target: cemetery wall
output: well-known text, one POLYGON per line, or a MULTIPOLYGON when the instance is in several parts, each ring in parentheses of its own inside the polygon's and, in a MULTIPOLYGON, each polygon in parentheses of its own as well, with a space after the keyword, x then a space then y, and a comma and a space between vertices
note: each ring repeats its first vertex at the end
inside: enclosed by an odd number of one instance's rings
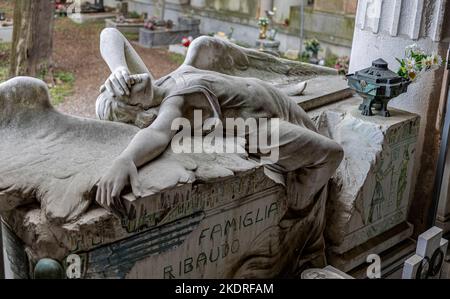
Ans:
MULTIPOLYGON (((220 32, 230 33, 234 28, 233 38, 241 43, 253 46, 258 34, 257 20, 260 15, 260 0, 247 0, 243 1, 233 0, 193 0, 189 1, 167 0, 165 16, 170 19, 175 20, 182 14, 192 13, 202 19, 200 31, 204 34, 220 32)), ((313 7, 307 7, 305 11, 305 38, 317 38, 322 43, 322 56, 331 53, 341 56, 349 56, 350 52, 355 21, 348 3, 353 1, 336 0, 335 7, 342 7, 336 11, 332 11, 329 5, 317 5, 317 10, 313 7)), ((278 32, 277 39, 281 42, 280 49, 283 53, 290 49, 300 49, 300 9, 296 0, 275 0, 274 5, 277 9, 274 18, 278 32), (290 21, 288 27, 284 24, 286 20, 290 21)), ((154 8, 154 0, 129 0, 129 10, 152 15, 154 8)), ((106 5, 114 6, 113 1, 105 1, 106 5)))

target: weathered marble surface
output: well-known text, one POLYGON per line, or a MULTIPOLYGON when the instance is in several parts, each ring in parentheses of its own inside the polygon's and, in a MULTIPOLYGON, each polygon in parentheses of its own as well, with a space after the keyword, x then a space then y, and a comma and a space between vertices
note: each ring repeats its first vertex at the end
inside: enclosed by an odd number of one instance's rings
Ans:
MULTIPOLYGON (((132 126, 73 117, 61 114, 50 105, 47 88, 43 82, 29 78, 16 78, 1 85, 0 118, 0 174, 0 210, 9 230, 5 234, 8 247, 19 255, 8 254, 9 265, 18 265, 13 276, 28 276, 24 269, 23 255, 30 263, 29 271, 40 258, 49 257, 62 261, 71 253, 80 253, 86 266, 83 277, 171 277, 178 273, 178 277, 270 277, 284 273, 294 274, 308 261, 319 267, 324 263, 323 233, 327 192, 323 191, 316 201, 294 215, 286 216, 286 203, 289 192, 266 177, 263 169, 244 154, 203 154, 175 155, 169 150, 161 157, 140 170, 141 185, 145 187, 143 199, 136 199, 130 194, 124 198, 129 217, 121 220, 95 204, 93 197, 96 183, 114 156, 119 154, 138 130, 132 126), (209 262, 181 274, 180 266, 169 262, 188 263, 195 258, 197 263, 203 263, 206 254, 209 262), (258 265, 266 265, 255 269, 254 259, 259 259, 258 265), (19 237, 17 243, 10 231, 19 237), (226 219, 230 220, 225 234, 226 219), (222 258, 216 258, 219 249, 222 258)), ((232 138, 229 142, 241 142, 232 138)))
MULTIPOLYGON (((56 225, 73 222, 91 208, 91 201, 95 185, 102 173, 109 167, 110 161, 120 153, 138 131, 137 127, 111 122, 105 122, 68 116, 58 112, 50 105, 46 87, 43 82, 30 78, 16 78, 2 85, 2 101, 0 101, 0 154, 2 158, 0 162, 0 171, 3 175, 0 180, 0 211, 5 212, 12 212, 25 205, 41 204, 43 216, 56 225)), ((198 179, 205 181, 227 177, 239 172, 244 172, 257 167, 257 163, 249 160, 245 154, 174 154, 168 150, 161 158, 140 170, 140 177, 144 189, 142 193, 150 195, 161 190, 173 188, 179 184, 191 183, 198 179)))
POLYGON ((380 253, 412 235, 412 228, 406 223, 411 185, 411 176, 414 165, 415 148, 418 134, 420 119, 417 115, 395 109, 391 118, 387 119, 376 116, 372 117, 363 117, 357 107, 361 100, 358 96, 313 112, 317 118, 322 132, 330 136, 344 147, 345 158, 332 181, 327 211, 328 216, 326 232, 330 262, 341 269, 349 270, 363 261, 369 253, 380 253))

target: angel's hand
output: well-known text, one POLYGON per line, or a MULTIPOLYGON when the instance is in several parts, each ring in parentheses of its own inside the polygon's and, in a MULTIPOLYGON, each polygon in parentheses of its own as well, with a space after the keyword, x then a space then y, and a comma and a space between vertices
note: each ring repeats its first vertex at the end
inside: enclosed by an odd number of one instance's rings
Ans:
POLYGON ((126 96, 130 95, 130 90, 133 83, 132 77, 128 69, 124 67, 120 67, 113 72, 106 81, 104 85, 100 89, 100 93, 106 90, 110 93, 115 97, 126 96))
POLYGON ((99 181, 96 197, 97 203, 108 210, 113 211, 124 212, 120 196, 123 190, 126 186, 131 185, 133 193, 138 197, 140 197, 140 186, 137 168, 132 160, 118 158, 120 159, 115 160, 112 166, 104 177, 99 181))

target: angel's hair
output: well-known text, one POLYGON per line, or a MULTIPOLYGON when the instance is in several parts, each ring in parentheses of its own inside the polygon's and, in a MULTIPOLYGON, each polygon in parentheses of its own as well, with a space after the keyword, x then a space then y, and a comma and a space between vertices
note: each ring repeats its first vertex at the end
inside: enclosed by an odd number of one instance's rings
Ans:
POLYGON ((124 123, 134 125, 140 128, 144 128, 149 126, 157 117, 157 109, 152 109, 146 110, 140 106, 136 105, 130 105, 118 100, 111 96, 109 92, 105 90, 101 93, 97 99, 96 104, 96 115, 100 120, 104 120, 124 123))

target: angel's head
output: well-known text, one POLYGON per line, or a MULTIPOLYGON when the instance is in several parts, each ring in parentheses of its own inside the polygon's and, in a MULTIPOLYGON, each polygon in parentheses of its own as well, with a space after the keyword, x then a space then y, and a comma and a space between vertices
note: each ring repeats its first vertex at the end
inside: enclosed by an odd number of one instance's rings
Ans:
POLYGON ((97 99, 96 104, 96 114, 99 119, 125 123, 134 125, 141 128, 148 127, 153 122, 157 115, 157 109, 150 109, 158 104, 153 103, 154 97, 154 90, 151 78, 148 74, 131 75, 132 85, 130 89, 130 95, 114 96, 104 88, 102 88, 101 93, 97 99))

